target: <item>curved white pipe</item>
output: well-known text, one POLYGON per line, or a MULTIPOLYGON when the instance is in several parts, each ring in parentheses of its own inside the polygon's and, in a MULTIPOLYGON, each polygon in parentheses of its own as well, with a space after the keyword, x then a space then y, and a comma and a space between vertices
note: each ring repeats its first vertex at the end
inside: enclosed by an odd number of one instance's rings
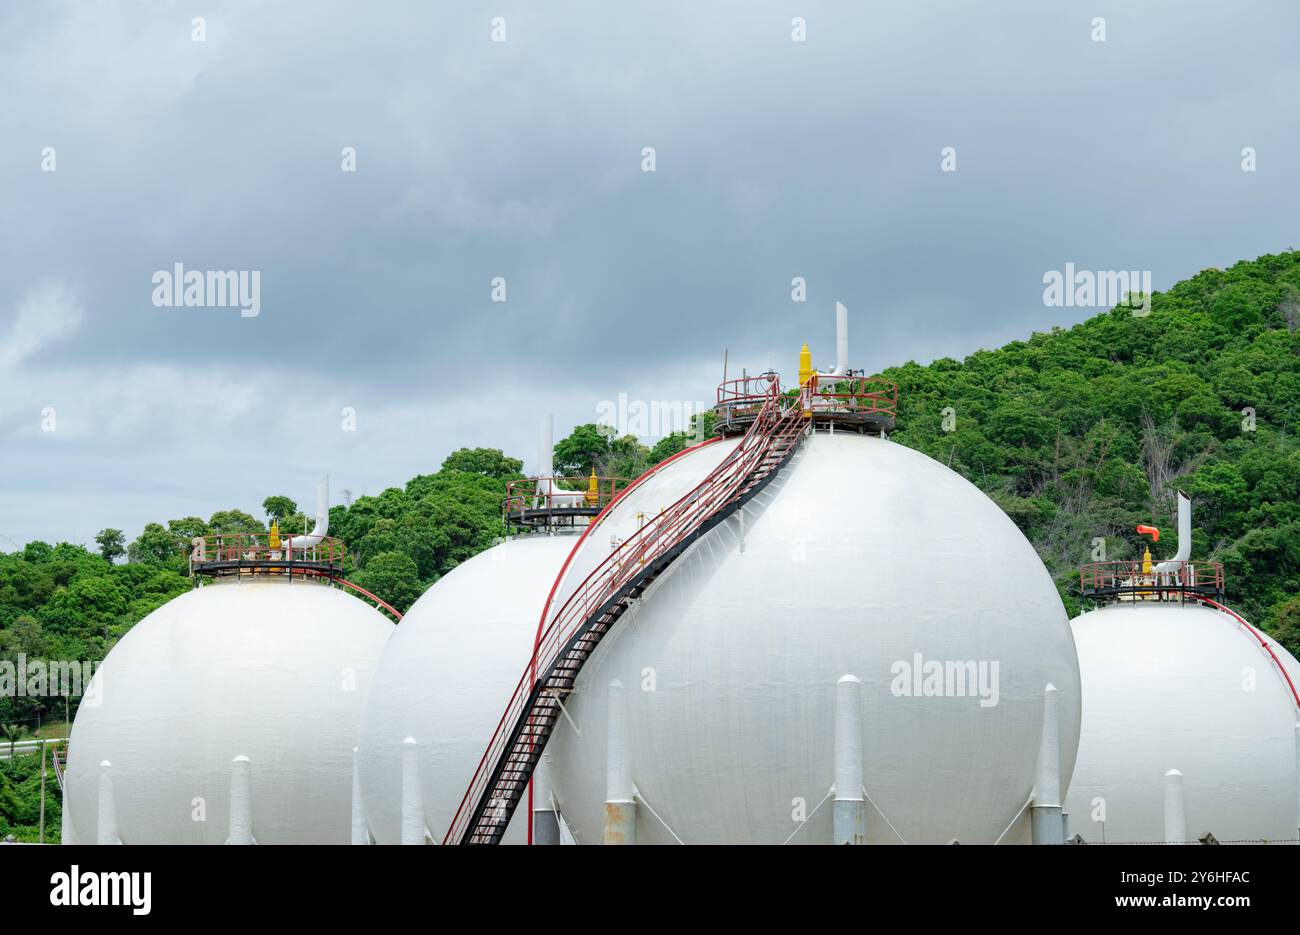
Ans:
POLYGON ((539 425, 538 448, 538 471, 535 489, 536 499, 535 506, 546 507, 567 507, 581 505, 585 496, 585 491, 570 491, 562 490, 555 484, 553 458, 553 416, 549 415, 542 418, 539 425))
POLYGON ((537 474, 538 478, 549 478, 554 474, 553 463, 553 415, 547 415, 541 419, 539 427, 537 474))
POLYGON ((325 537, 328 531, 329 519, 329 481, 328 475, 319 482, 317 489, 316 525, 309 534, 292 537, 285 540, 286 547, 290 549, 303 549, 318 545, 325 537))
POLYGON ((842 303, 836 302, 837 322, 837 352, 836 375, 845 375, 848 370, 848 330, 847 309, 842 303))
POLYGON ((1183 564, 1190 559, 1192 529, 1191 528, 1191 499, 1184 493, 1178 490, 1178 547, 1175 556, 1168 560, 1158 563, 1153 570, 1158 574, 1170 574, 1181 570, 1183 564))

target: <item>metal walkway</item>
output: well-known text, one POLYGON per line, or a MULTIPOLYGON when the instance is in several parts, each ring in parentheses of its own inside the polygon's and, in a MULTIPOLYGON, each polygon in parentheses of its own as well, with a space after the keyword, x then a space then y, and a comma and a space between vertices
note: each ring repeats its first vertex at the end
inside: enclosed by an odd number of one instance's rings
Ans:
POLYGON ((794 398, 784 397, 773 373, 758 412, 739 443, 701 483, 619 545, 584 580, 549 621, 442 842, 446 844, 498 844, 527 789, 534 770, 560 716, 562 699, 572 691, 579 672, 600 642, 632 604, 692 544, 740 508, 774 478, 795 451, 811 418, 802 395, 794 398))

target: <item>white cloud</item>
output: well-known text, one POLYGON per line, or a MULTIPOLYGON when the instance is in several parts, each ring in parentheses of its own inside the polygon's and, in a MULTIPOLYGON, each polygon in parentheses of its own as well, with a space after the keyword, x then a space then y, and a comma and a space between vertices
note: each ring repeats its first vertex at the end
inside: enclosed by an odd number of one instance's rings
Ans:
POLYGON ((82 306, 70 290, 62 284, 54 283, 30 289, 18 304, 15 315, 4 331, 0 333, 0 374, 20 366, 52 342, 72 337, 79 330, 84 317, 82 306))

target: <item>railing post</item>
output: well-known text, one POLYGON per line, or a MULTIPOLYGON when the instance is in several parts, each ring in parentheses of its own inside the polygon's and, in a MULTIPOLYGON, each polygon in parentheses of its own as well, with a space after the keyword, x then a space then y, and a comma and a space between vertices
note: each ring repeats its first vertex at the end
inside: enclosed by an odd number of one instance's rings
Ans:
POLYGON ((45 806, 46 780, 47 740, 42 740, 41 747, 39 822, 38 839, 40 844, 45 844, 45 806))

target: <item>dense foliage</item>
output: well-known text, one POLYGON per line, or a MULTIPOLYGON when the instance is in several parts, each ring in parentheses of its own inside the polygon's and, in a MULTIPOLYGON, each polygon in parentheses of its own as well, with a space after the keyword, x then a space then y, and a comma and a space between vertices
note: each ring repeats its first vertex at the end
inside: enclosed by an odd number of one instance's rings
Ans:
MULTIPOLYGON (((1135 524, 1152 522, 1168 529, 1157 554, 1166 557, 1177 547, 1172 491, 1183 488, 1194 499, 1194 556, 1224 562, 1232 604, 1300 655, 1300 307, 1300 251, 1202 273, 1155 297, 1147 317, 1120 307, 1067 330, 1057 329, 965 358, 894 367, 884 374, 900 384, 899 429, 891 436, 954 467, 991 495, 1025 532, 1051 571, 1072 614, 1078 611, 1077 567, 1095 559, 1098 539, 1110 560, 1136 556, 1135 524)), ((136 621, 189 587, 186 556, 192 536, 266 530, 263 520, 233 508, 216 514, 151 523, 128 545, 119 529, 105 529, 96 537, 97 553, 79 546, 33 542, 19 552, 0 554, 0 658, 99 660, 136 621)), ((522 463, 494 449, 460 449, 436 471, 330 511, 331 534, 346 541, 348 578, 404 611, 432 582, 503 534, 500 506, 508 482, 521 477, 522 463)), ((710 416, 694 432, 669 435, 651 448, 595 424, 581 425, 554 447, 557 474, 633 477, 711 431, 710 416)), ((38 772, 20 759, 0 770, 0 832, 35 839, 31 785, 38 772)), ((74 709, 76 698, 0 698, 0 724, 15 738, 74 709)), ((263 501, 263 512, 286 532, 305 530, 311 523, 291 499, 276 494, 263 501)))
POLYGON ((1300 652, 1300 341, 1300 251, 1204 272, 1154 296, 1149 316, 1121 307, 1067 330, 1058 329, 958 360, 940 359, 925 367, 912 362, 885 372, 900 384, 899 430, 891 437, 949 464, 988 492, 1026 533, 1055 577, 1072 614, 1078 609, 1076 568, 1094 559, 1095 539, 1104 538, 1106 559, 1137 557, 1136 523, 1154 523, 1164 530, 1157 556, 1169 556, 1177 545, 1173 491, 1181 488, 1193 498, 1193 556, 1224 563, 1230 601, 1249 619, 1273 632, 1294 653, 1300 652))

